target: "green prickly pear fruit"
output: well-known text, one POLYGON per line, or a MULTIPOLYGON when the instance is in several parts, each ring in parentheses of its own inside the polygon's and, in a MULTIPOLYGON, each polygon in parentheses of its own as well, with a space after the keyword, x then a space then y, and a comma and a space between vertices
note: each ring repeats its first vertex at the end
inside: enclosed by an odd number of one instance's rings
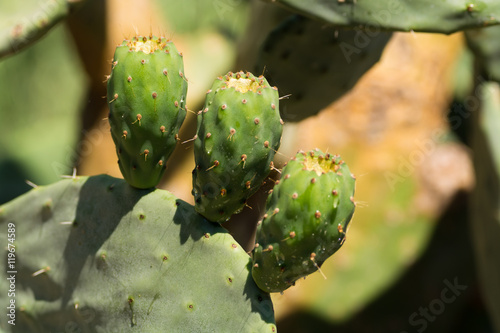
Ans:
POLYGON ((355 204, 353 200, 355 180, 346 164, 338 157, 315 150, 308 153, 300 152, 283 168, 281 179, 274 188, 266 205, 266 213, 258 228, 256 238, 257 244, 253 251, 253 262, 252 275, 259 288, 268 292, 280 292, 291 286, 298 279, 312 273, 320 268, 324 261, 339 249, 344 243, 348 224, 354 212, 355 204))
POLYGON ((239 72, 234 74, 230 72, 223 77, 218 77, 208 92, 203 110, 198 115, 198 129, 194 147, 196 167, 193 171, 193 192, 196 210, 208 219, 215 222, 223 222, 243 208, 248 197, 257 191, 270 171, 275 153, 280 144, 283 123, 279 114, 279 98, 277 88, 271 87, 263 76, 257 77, 250 73, 239 72))
POLYGON ((177 134, 186 114, 185 104, 187 89, 187 83, 184 72, 183 58, 172 42, 163 37, 137 37, 125 41, 116 48, 112 65, 112 70, 107 83, 107 97, 110 109, 109 118, 112 137, 115 143, 120 170, 129 184, 137 188, 151 188, 158 184, 165 170, 167 160, 175 148, 178 138, 177 134))

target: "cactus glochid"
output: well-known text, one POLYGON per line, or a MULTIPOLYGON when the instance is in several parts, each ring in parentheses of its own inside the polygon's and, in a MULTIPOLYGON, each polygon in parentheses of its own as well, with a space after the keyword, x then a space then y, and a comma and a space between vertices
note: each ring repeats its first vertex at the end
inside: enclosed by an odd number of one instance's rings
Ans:
POLYGON ((345 240, 348 224, 354 212, 355 204, 353 200, 355 180, 346 164, 338 157, 315 150, 308 153, 300 152, 283 168, 280 182, 275 186, 266 206, 266 213, 257 231, 257 244, 253 252, 253 266, 252 273, 255 281, 260 288, 268 292, 280 292, 288 288, 298 279, 314 272, 334 253, 342 246, 345 240))
POLYGON ((139 188, 151 188, 158 184, 165 170, 167 160, 173 151, 178 140, 178 131, 184 120, 186 113, 185 104, 187 89, 187 83, 184 72, 182 53, 178 52, 174 44, 163 37, 142 37, 138 36, 124 42, 116 48, 112 65, 112 70, 107 83, 107 97, 110 109, 109 118, 112 136, 115 143, 121 172, 130 185, 139 188))
POLYGON ((279 114, 279 98, 277 88, 271 87, 263 76, 257 77, 250 73, 231 73, 217 78, 207 93, 205 104, 198 117, 198 128, 195 144, 195 168, 193 172, 193 194, 196 202, 195 209, 208 219, 215 222, 223 222, 243 208, 248 197, 255 193, 269 173, 275 153, 280 144, 283 123, 279 114))

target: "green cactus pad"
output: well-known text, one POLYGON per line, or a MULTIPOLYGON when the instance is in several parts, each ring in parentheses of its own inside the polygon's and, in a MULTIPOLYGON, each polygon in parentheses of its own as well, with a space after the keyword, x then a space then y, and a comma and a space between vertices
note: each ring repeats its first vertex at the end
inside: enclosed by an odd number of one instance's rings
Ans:
POLYGON ((316 114, 349 91, 372 66, 378 62, 385 47, 392 33, 378 32, 374 35, 357 30, 344 30, 337 27, 327 26, 323 23, 298 16, 294 16, 286 20, 268 36, 261 51, 257 64, 257 71, 265 70, 270 83, 279 87, 281 94, 290 96, 283 100, 280 106, 281 115, 284 120, 296 122, 316 114))
POLYGON ((453 0, 444 1, 424 0, 388 0, 384 1, 362 0, 315 0, 311 1, 295 0, 266 0, 281 4, 296 12, 339 26, 355 28, 365 28, 377 30, 428 32, 436 32, 450 34, 457 31, 477 27, 483 27, 500 23, 500 3, 496 0, 473 1, 453 0))
POLYGON ((308 153, 300 152, 283 168, 281 179, 268 199, 264 218, 258 228, 256 237, 257 243, 253 253, 253 264, 252 273, 255 281, 260 288, 269 292, 280 292, 290 287, 298 279, 314 272, 319 269, 325 260, 338 250, 344 243, 349 222, 354 212, 355 204, 353 200, 355 181, 346 164, 338 157, 315 150, 308 153))
POLYGON ((163 37, 135 37, 131 40, 126 40, 116 48, 110 76, 108 80, 108 88, 107 97, 110 109, 109 118, 112 136, 115 143, 121 172, 129 184, 138 188, 151 188, 158 184, 164 172, 167 160, 175 148, 178 138, 178 131, 184 120, 186 113, 185 104, 187 89, 187 83, 184 72, 182 55, 177 50, 174 44, 163 37))
POLYGON ((277 89, 270 86, 264 76, 256 77, 250 73, 239 72, 234 74, 230 73, 216 79, 211 89, 207 93, 206 102, 198 117, 198 129, 194 147, 196 167, 193 171, 193 192, 196 210, 210 220, 216 222, 223 222, 243 208, 248 197, 255 193, 269 173, 275 153, 279 147, 282 133, 282 121, 279 115, 279 98, 277 89))
MULTIPOLYGON (((102 175, 86 178, 67 179, 45 187, 39 187, 0 207, 0 236, 6 241, 8 228, 15 226, 15 261, 14 265, 16 284, 16 326, 8 325, 4 319, 0 323, 0 329, 12 332, 64 332, 68 331, 91 332, 275 332, 273 308, 269 295, 256 287, 250 273, 249 256, 221 226, 207 221, 194 211, 193 207, 163 190, 140 190, 130 187, 124 180, 102 175)), ((8 290, 7 270, 3 268, 0 281, 0 290, 8 290)), ((10 300, 6 291, 0 294, 0 304, 5 310, 10 300)))

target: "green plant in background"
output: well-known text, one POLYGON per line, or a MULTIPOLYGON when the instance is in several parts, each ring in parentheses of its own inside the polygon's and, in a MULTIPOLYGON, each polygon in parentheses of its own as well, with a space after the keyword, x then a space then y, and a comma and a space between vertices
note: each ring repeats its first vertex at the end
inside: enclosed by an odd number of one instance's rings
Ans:
MULTIPOLYGON (((264 218, 258 230, 255 248, 250 258, 232 236, 214 222, 222 222, 240 209, 270 171, 270 162, 279 146, 281 134, 278 111, 285 120, 298 121, 316 114, 325 106, 348 92, 365 72, 377 62, 391 34, 379 30, 449 33, 467 28, 499 24, 500 6, 494 1, 437 3, 429 1, 291 1, 279 0, 281 5, 320 22, 300 17, 288 19, 269 35, 260 52, 260 59, 250 57, 245 67, 260 72, 265 68, 270 83, 279 87, 281 94, 292 94, 289 100, 282 103, 257 100, 266 97, 277 99, 277 92, 267 87, 270 96, 254 96, 255 91, 228 82, 256 78, 248 73, 239 73, 216 80, 198 117, 198 128, 195 140, 196 167, 193 177, 195 207, 179 200, 166 191, 150 189, 158 183, 175 141, 185 110, 186 81, 180 76, 172 83, 171 68, 159 65, 152 81, 136 80, 147 75, 141 62, 135 69, 118 66, 121 76, 111 73, 108 98, 112 113, 110 120, 117 149, 125 179, 132 185, 143 189, 134 189, 122 180, 104 176, 74 178, 38 188, 0 208, 0 226, 15 225, 19 236, 15 244, 18 257, 18 283, 24 287, 18 293, 19 326, 0 326, 15 332, 42 332, 78 327, 85 332, 178 330, 275 332, 273 306, 267 293, 286 289, 297 279, 316 270, 342 244, 354 206, 351 198, 354 191, 354 182, 347 167, 336 158, 330 161, 341 169, 318 174, 317 182, 304 181, 301 173, 313 173, 328 160, 320 151, 306 157, 311 165, 304 170, 293 160, 283 171, 282 179, 269 197, 264 218), (161 97, 168 92, 173 99, 166 103, 175 120, 155 118, 155 123, 147 124, 145 114, 154 115, 156 105, 165 102, 161 97), (252 107, 252 102, 263 106, 273 104, 265 122, 255 108, 225 117, 223 111, 252 107), (325 186, 324 194, 309 192, 325 186), (334 24, 334 28, 323 28, 325 23, 334 24), (122 105, 121 94, 128 97, 122 105), (241 140, 240 134, 253 140, 241 140), (169 87, 176 85, 175 94, 169 87)), ((71 9, 31 25, 31 33, 12 34, 23 31, 15 20, 4 21, 0 56, 10 55, 37 40, 72 10, 72 2, 59 1, 60 8, 71 9)), ((492 51, 495 27, 468 33, 469 44, 476 52, 484 74, 495 77, 498 54, 492 51)), ((130 52, 124 47, 123 58, 141 57, 146 62, 156 53, 130 52)), ((219 29, 226 28, 211 11, 207 10, 204 22, 220 22, 219 29)), ((498 280, 484 278, 487 290, 498 290, 498 280)), ((500 318, 498 307, 493 296, 490 305, 492 318, 500 318)), ((496 98, 484 99, 484 110, 495 110, 496 98)), ((494 137, 496 122, 484 123, 489 137, 494 137)), ((485 272, 496 267, 495 262, 485 260, 481 265, 485 272)), ((241 25, 227 29, 236 40, 241 32, 241 25)), ((21 5, 9 11, 22 20, 21 5)), ((478 158, 475 169, 480 170, 488 163, 478 158)), ((478 257, 484 259, 488 256, 478 244, 478 257)), ((497 205, 498 192, 486 195, 497 205)), ((495 232, 488 232, 489 241, 496 243, 495 232)), ((188 21, 177 19, 189 31, 188 21)), ((484 191, 488 181, 478 182, 484 191)), ((7 281, 3 278, 0 286, 4 291, 7 281)), ((494 112, 484 114, 493 120, 494 112)), ((8 59, 14 61, 28 53, 8 59)), ((478 152, 484 144, 473 146, 478 152)), ((483 232, 475 242, 481 244, 483 232)), ((44 9, 44 1, 35 4, 44 9)))

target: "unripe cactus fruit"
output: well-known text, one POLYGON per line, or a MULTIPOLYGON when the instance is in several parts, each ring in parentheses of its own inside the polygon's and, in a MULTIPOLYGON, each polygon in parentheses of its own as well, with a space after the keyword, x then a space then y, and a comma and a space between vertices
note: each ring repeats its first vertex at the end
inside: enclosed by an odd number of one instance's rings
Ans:
POLYGON ((156 186, 164 172, 167 160, 175 148, 178 138, 177 134, 186 114, 185 103, 187 88, 187 83, 184 72, 182 55, 177 50, 174 44, 163 37, 138 37, 123 41, 121 45, 117 46, 112 64, 112 70, 107 83, 107 97, 110 109, 109 120, 111 127, 111 133, 116 146, 119 166, 124 177, 130 185, 139 188, 148 188, 156 186))
POLYGON ((324 261, 339 249, 344 243, 348 224, 354 212, 355 204, 353 200, 355 181, 346 164, 338 157, 315 150, 307 153, 301 151, 283 168, 281 178, 268 199, 264 218, 258 228, 256 237, 257 243, 253 251, 253 265, 252 274, 258 286, 268 292, 280 292, 291 286, 298 279, 312 273, 320 268, 324 261))
POLYGON ((193 172, 193 192, 196 210, 210 220, 216 222, 223 222, 243 208, 248 197, 255 193, 269 173, 275 153, 279 147, 282 133, 282 121, 279 114, 279 98, 277 88, 271 87, 263 76, 257 77, 250 73, 233 73, 229 72, 226 76, 217 78, 212 87, 207 93, 205 104, 198 117, 198 129, 194 149, 196 166, 193 172))

